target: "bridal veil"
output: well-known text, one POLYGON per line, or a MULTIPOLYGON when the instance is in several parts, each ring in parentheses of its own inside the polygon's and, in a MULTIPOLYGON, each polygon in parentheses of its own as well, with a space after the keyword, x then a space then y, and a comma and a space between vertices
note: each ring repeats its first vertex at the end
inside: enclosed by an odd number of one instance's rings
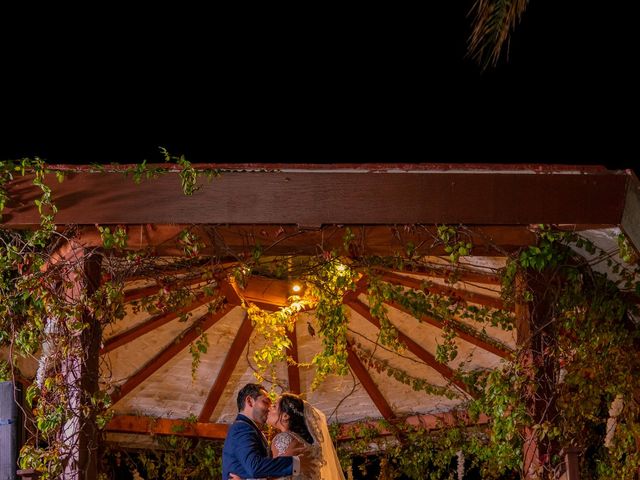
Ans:
POLYGON ((304 414, 306 425, 314 439, 314 442, 321 447, 322 463, 320 470, 320 480, 345 480, 343 472, 341 468, 337 453, 330 436, 326 416, 321 411, 304 401, 304 414))

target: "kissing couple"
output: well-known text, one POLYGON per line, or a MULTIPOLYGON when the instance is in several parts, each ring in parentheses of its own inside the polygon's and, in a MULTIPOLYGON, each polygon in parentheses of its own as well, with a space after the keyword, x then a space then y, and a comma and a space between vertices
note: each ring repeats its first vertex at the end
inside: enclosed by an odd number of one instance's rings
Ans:
POLYGON ((237 397, 238 415, 228 431, 223 448, 222 461, 222 480, 276 479, 281 480, 345 480, 344 475, 340 466, 336 451, 331 440, 325 415, 295 394, 283 393, 273 405, 266 390, 259 384, 249 383, 239 391, 237 397), (269 445, 261 429, 266 422, 278 431, 269 445))

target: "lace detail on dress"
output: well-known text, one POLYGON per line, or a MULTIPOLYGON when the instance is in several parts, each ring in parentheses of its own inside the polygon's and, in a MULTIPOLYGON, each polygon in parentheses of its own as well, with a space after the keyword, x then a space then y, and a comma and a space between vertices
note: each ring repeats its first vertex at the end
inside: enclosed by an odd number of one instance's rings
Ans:
POLYGON ((288 432, 280 432, 273 438, 272 442, 276 449, 278 454, 278 456, 282 456, 288 447, 291 443, 293 439, 293 435, 288 432))
MULTIPOLYGON (((277 456, 282 456, 294 439, 302 445, 310 449, 306 454, 314 458, 321 455, 320 449, 315 446, 310 445, 296 433, 288 431, 289 432, 280 432, 272 439, 272 443, 275 447, 277 452, 277 456)), ((310 471, 304 472, 300 475, 295 477, 291 476, 285 477, 281 477, 274 480, 320 480, 319 468, 314 465, 310 471)))

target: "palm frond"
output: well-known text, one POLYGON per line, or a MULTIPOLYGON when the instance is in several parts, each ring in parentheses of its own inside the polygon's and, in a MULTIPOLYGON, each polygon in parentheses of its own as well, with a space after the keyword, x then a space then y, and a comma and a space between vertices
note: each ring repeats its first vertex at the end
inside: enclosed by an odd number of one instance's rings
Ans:
POLYGON ((496 65, 500 57, 504 44, 507 43, 507 51, 509 35, 519 22, 530 0, 476 0, 470 11, 469 15, 473 17, 473 24, 468 47, 468 53, 484 70, 490 65, 496 65))

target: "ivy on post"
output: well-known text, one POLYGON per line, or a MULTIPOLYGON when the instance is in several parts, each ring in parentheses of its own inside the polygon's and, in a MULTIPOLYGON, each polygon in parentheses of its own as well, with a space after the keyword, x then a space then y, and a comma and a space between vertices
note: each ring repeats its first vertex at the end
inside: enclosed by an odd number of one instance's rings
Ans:
POLYGON ((101 257, 90 250, 76 245, 70 251, 61 275, 63 298, 70 308, 66 318, 52 318, 48 321, 57 324, 52 329, 57 330, 63 329, 73 334, 68 337, 68 355, 62 358, 60 368, 64 390, 66 390, 66 421, 59 433, 61 444, 65 448, 60 451, 64 478, 74 480, 97 479, 98 429, 96 424, 95 397, 99 390, 99 352, 102 334, 100 323, 95 318, 88 307, 91 295, 98 289, 100 282, 101 257))
MULTIPOLYGON (((553 286, 558 280, 549 270, 537 271, 526 271, 518 270, 515 279, 515 303, 517 343, 520 348, 520 360, 528 378, 526 390, 524 394, 528 411, 536 427, 552 424, 555 419, 556 409, 554 396, 556 375, 553 355, 549 355, 554 336, 552 316, 553 312, 552 292, 559 290, 553 286)), ((552 459, 560 451, 555 441, 539 433, 536 428, 526 427, 524 433, 522 474, 525 479, 537 479, 553 478, 551 471, 552 459)))

